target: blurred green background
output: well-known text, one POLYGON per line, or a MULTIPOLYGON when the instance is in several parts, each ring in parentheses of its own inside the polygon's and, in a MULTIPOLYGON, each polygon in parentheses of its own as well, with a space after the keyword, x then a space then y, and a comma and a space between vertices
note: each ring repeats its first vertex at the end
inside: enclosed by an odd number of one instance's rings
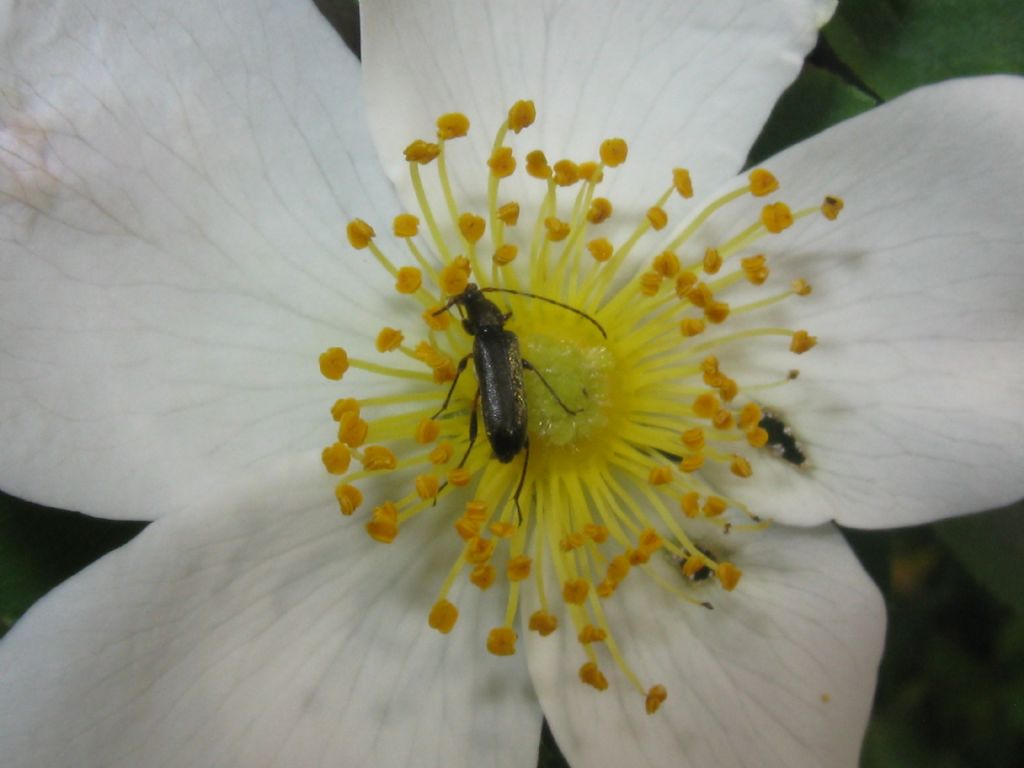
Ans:
MULTIPOLYGON (((1024 505, 924 527, 884 532, 845 531, 848 539, 888 599, 889 630, 872 720, 861 761, 864 768, 927 766, 934 768, 1016 768, 1024 763, 1024 505)), ((781 99, 749 157, 752 164, 835 123, 918 86, 953 77, 1003 72, 1024 74, 1024 3, 1019 0, 841 0, 838 13, 824 30, 801 75, 781 99)), ((129 540, 143 527, 140 523, 111 522, 40 507, 0 494, 0 635, 37 599, 86 565, 129 540)), ((358 10, 353 0, 318 0, 317 4, 353 50, 358 51, 358 10)), ((546 730, 539 761, 546 768, 566 765, 546 730)))

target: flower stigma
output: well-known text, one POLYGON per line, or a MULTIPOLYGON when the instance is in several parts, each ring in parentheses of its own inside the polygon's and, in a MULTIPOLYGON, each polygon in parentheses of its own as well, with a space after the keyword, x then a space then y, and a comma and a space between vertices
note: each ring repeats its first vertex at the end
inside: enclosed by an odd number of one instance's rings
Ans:
POLYGON ((457 625, 459 590, 497 588, 505 600, 504 622, 481 639, 490 653, 502 656, 516 653, 519 623, 542 636, 568 630, 579 639, 579 681, 600 691, 622 678, 641 694, 647 713, 655 713, 669 695, 663 684, 642 680, 630 664, 628 638, 620 637, 605 607, 626 580, 645 579, 695 610, 712 608, 711 598, 741 588, 742 564, 728 560, 728 537, 755 535, 770 524, 729 495, 720 478, 743 484, 753 475, 752 455, 766 450, 801 471, 808 460, 781 416, 761 408, 756 393, 795 379, 796 371, 785 371, 778 381, 741 383, 731 377, 715 353, 733 344, 783 344, 796 356, 810 351, 818 340, 805 329, 730 323, 812 292, 804 279, 770 290, 769 239, 813 213, 835 220, 844 204, 837 196, 796 212, 774 196, 780 184, 768 170, 755 168, 741 184, 695 209, 690 173, 673 168, 647 208, 622 226, 613 200, 598 194, 605 175, 628 161, 627 141, 610 137, 589 157, 549 161, 542 150, 513 147, 537 116, 532 101, 514 103, 494 139, 479 198, 457 200, 448 164, 450 147, 471 130, 467 116, 452 112, 437 119, 436 138, 413 141, 404 151, 419 210, 397 214, 390 227, 405 252, 400 260, 384 254, 372 224, 357 218, 347 225, 349 243, 368 253, 394 278, 397 327, 379 328, 375 359, 351 357, 341 346, 324 351, 319 360, 323 377, 338 382, 353 368, 392 386, 371 398, 341 397, 331 408, 338 440, 323 450, 323 465, 338 478, 335 494, 343 515, 361 514, 370 538, 388 544, 420 514, 444 515, 462 551, 438 582, 436 601, 426 614, 429 626, 446 635, 457 625), (476 375, 469 295, 475 285, 500 312, 501 325, 517 342, 525 371, 497 382, 504 395, 526 399, 526 437, 505 461, 495 456, 486 422, 471 439, 483 397, 476 375), (766 197, 760 213, 714 244, 697 246, 710 221, 737 200, 766 197), (514 173, 524 177, 518 189, 536 190, 526 199, 513 199, 502 187, 514 173), (526 616, 520 602, 528 589, 537 609, 526 616), (707 469, 722 469, 713 485, 707 469), (610 683, 604 669, 618 669, 610 683), (768 294, 751 300, 752 289, 768 294))

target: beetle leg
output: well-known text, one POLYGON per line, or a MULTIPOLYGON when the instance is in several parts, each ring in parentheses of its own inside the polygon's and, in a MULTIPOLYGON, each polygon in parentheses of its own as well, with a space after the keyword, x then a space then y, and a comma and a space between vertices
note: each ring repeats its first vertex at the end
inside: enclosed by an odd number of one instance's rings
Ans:
POLYGON ((435 419, 447 409, 461 374, 465 371, 469 360, 473 357, 473 353, 468 353, 458 364, 456 373, 443 404, 439 410, 431 416, 431 420, 435 419))
POLYGON ((477 438, 478 430, 478 410, 480 395, 479 387, 473 399, 469 428, 469 443, 465 452, 456 468, 462 468, 465 464, 477 438))
MULTIPOLYGON (((469 428, 469 445, 456 468, 462 468, 465 464, 477 438, 478 432, 478 419, 479 393, 479 387, 474 398, 471 413, 469 428)), ((442 492, 449 484, 447 480, 438 488, 437 494, 436 492, 432 506, 436 506, 437 500, 442 492)))
POLYGON ((582 409, 571 409, 566 405, 539 371, 527 360, 523 358, 522 362, 523 368, 534 372, 552 396, 565 412, 572 415, 582 412, 582 409))
POLYGON ((527 438, 524 444, 524 452, 525 452, 523 465, 519 482, 514 495, 514 501, 517 513, 518 525, 522 525, 522 512, 520 506, 519 498, 524 485, 529 459, 529 442, 527 438))

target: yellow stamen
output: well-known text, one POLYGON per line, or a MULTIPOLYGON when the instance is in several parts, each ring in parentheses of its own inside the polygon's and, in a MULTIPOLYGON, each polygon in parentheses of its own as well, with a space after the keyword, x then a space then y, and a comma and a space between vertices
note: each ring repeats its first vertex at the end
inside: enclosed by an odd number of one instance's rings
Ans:
POLYGON ((831 221, 836 219, 844 207, 844 203, 842 199, 834 196, 826 196, 821 207, 821 211, 825 218, 831 221))
POLYGON ((553 179, 556 185, 564 187, 576 184, 579 179, 579 170, 577 165, 573 162, 567 159, 563 159, 556 162, 553 167, 553 179))
POLYGON ((717 517, 726 511, 728 507, 728 503, 723 498, 716 496, 708 496, 705 501, 703 510, 703 514, 707 517, 717 517))
POLYGON ((708 248, 705 252, 703 259, 702 266, 704 272, 709 275, 713 275, 719 272, 723 264, 723 260, 718 250, 714 248, 708 248))
POLYGON ((429 143, 422 140, 416 140, 406 147, 404 154, 406 160, 412 163, 416 163, 422 165, 427 165, 439 156, 441 150, 439 145, 435 143, 429 143))
POLYGON ((558 623, 557 617, 548 612, 542 610, 538 610, 531 614, 528 625, 529 629, 545 637, 552 633, 557 629, 558 623))
POLYGON ((422 275, 419 269, 412 267, 402 267, 398 272, 395 288, 400 294, 412 294, 418 291, 422 285, 422 275))
POLYGON ((645 706, 647 714, 653 714, 657 711, 667 698, 667 691, 665 687, 661 685, 655 685, 650 688, 646 696, 645 702, 645 706))
POLYGON ((397 459, 393 453, 386 447, 378 445, 368 446, 364 449, 362 463, 365 469, 370 471, 391 470, 396 468, 397 464, 397 459))
POLYGON ((750 430, 747 434, 748 443, 753 447, 758 448, 764 447, 768 443, 769 435, 767 431, 760 427, 756 427, 750 430))
POLYGON ((761 217, 761 222, 766 229, 773 234, 777 234, 785 230, 793 224, 793 216, 789 208, 785 203, 779 202, 765 206, 762 210, 761 217))
POLYGON ((607 633, 604 629, 588 624, 579 632, 578 641, 582 644, 590 644, 596 642, 603 642, 607 637, 607 633))
POLYGON ((733 474, 742 478, 749 478, 752 474, 752 468, 749 462, 742 456, 734 455, 731 462, 730 467, 733 474))
POLYGON ((368 247, 375 234, 374 230, 366 221, 359 219, 355 219, 348 224, 346 230, 349 243, 355 249, 360 250, 368 247))
POLYGON ((692 337, 698 335, 704 331, 706 326, 705 321, 699 318, 685 318, 681 321, 681 325, 680 329, 682 334, 687 337, 692 337))
POLYGON ((703 454, 694 454, 694 455, 686 457, 681 461, 679 467, 682 472, 687 473, 693 473, 700 469, 704 464, 705 458, 703 454))
POLYGON ((333 347, 321 354, 319 360, 319 364, 321 373, 325 378, 336 381, 341 380, 343 376, 349 368, 349 363, 348 356, 344 349, 337 347, 333 347))
POLYGON ((442 331, 446 330, 449 326, 451 322, 451 316, 443 310, 441 306, 433 306, 425 310, 421 315, 425 323, 431 330, 442 331))
POLYGON ((676 277, 675 291, 678 298, 683 299, 688 299, 690 294, 698 283, 698 279, 696 275, 688 271, 686 272, 680 272, 676 277))
POLYGON ((766 258, 762 253, 755 256, 743 258, 741 261, 741 267, 748 281, 755 285, 761 285, 766 281, 769 275, 769 270, 766 264, 766 258))
POLYGON ((469 484, 471 478, 471 474, 469 470, 465 468, 455 468, 450 471, 447 477, 449 484, 458 487, 463 487, 469 484))
POLYGON ((700 418, 710 418, 719 410, 720 404, 719 398, 712 393, 704 393, 695 399, 692 406, 694 415, 700 418))
POLYGON ((528 100, 519 100, 510 109, 508 114, 507 123, 510 130, 517 134, 527 127, 533 124, 536 117, 536 110, 533 102, 528 100))
POLYGON ((803 279, 792 280, 791 289, 794 294, 801 296, 806 296, 812 294, 812 286, 803 279))
POLYGON ((434 604, 429 614, 428 620, 429 626, 443 634, 448 634, 454 626, 458 618, 458 610, 455 605, 448 601, 443 599, 434 604))
POLYGON ((331 410, 332 418, 336 421, 340 421, 345 413, 353 413, 357 417, 359 416, 360 408, 358 401, 353 398, 343 398, 336 401, 331 410))
POLYGON ((564 552, 568 552, 583 546, 585 543, 586 539, 585 535, 579 532, 566 535, 560 542, 560 549, 564 552))
POLYGON ((526 157, 526 169, 528 174, 533 177, 538 179, 545 180, 551 178, 552 174, 552 170, 543 151, 539 150, 535 150, 528 153, 526 157))
POLYGON ((445 140, 466 136, 469 130, 470 124, 468 117, 461 113, 456 112, 446 114, 439 117, 436 122, 438 139, 445 140))
POLYGON ((409 214, 398 214, 393 221, 393 232, 396 237, 405 238, 415 237, 418 233, 419 229, 419 220, 416 216, 409 214))
POLYGON ((434 420, 424 418, 418 424, 414 436, 417 443, 424 444, 428 444, 434 441, 440 433, 440 425, 434 420))
POLYGON ((704 307, 705 318, 710 322, 716 324, 721 324, 727 319, 730 313, 730 307, 727 303, 719 301, 712 301, 704 307))
POLYGON ((578 171, 581 179, 594 184, 600 183, 604 177, 603 169, 600 164, 592 161, 586 161, 579 164, 578 171))
POLYGON ((679 273, 680 267, 680 263, 676 254, 670 251, 664 251, 654 258, 652 265, 653 270, 666 278, 673 278, 679 273))
POLYGON ((509 560, 506 566, 506 572, 507 576, 510 581, 521 581, 527 578, 530 574, 532 561, 529 556, 522 554, 514 557, 509 560))
POLYGON ((351 459, 351 455, 348 447, 341 443, 336 443, 322 450, 322 461, 325 467, 330 474, 341 475, 345 473, 349 467, 351 459))
POLYGON ((656 230, 661 230, 667 225, 668 221, 667 213, 660 206, 653 206, 647 210, 646 217, 652 228, 656 230))
POLYGON ((507 522, 494 522, 490 524, 489 528, 496 537, 503 539, 509 539, 513 537, 518 530, 517 526, 507 522))
POLYGON ((397 536, 398 532, 397 510, 394 504, 389 501, 373 510, 371 521, 366 524, 366 530, 373 539, 382 543, 392 543, 397 536))
MULTIPOLYGON (((707 567, 707 560, 703 555, 698 553, 687 558, 682 567, 683 574, 688 578, 693 578, 699 573, 707 567)), ((691 514, 691 517, 696 516, 691 514)))
POLYGON ((681 436, 681 440, 685 447, 692 451, 699 451, 704 447, 705 443, 704 431, 700 427, 696 427, 684 431, 681 436))
POLYGON ((336 486, 335 495, 342 513, 347 516, 353 514, 355 510, 361 506, 363 500, 363 496, 359 489, 352 485, 345 483, 341 483, 336 486))
POLYGON ((483 218, 470 213, 464 213, 459 216, 458 223, 459 229, 464 238, 471 243, 476 243, 483 237, 486 227, 486 223, 483 218))
POLYGON ((678 194, 684 198, 692 198, 694 193, 691 177, 689 171, 683 168, 675 168, 673 171, 673 185, 678 194))
POLYGON ((471 572, 469 578, 471 583, 478 588, 482 590, 486 590, 494 584, 497 578, 497 572, 493 565, 487 563, 483 563, 475 566, 471 572))
POLYGON ((467 544, 465 555, 466 561, 471 564, 479 564, 488 561, 493 554, 495 547, 495 541, 481 537, 476 537, 467 544))
POLYGON ((587 220, 593 224, 599 224, 609 219, 613 212, 613 207, 611 203, 608 199, 601 197, 597 197, 592 200, 586 216, 587 220))
POLYGON ((495 264, 503 266, 511 263, 516 257, 518 253, 518 247, 513 244, 506 243, 498 248, 494 253, 493 260, 495 264))
POLYGON ((564 240, 570 234, 570 228, 569 224, 560 220, 555 217, 547 217, 544 222, 547 233, 547 237, 550 241, 557 242, 564 240))
POLYGON ((491 630, 487 640, 487 648, 489 652, 497 656, 506 656, 515 654, 517 636, 514 630, 510 627, 500 627, 491 630))
POLYGON ((779 188, 779 184, 775 176, 766 170, 760 168, 751 171, 748 177, 750 184, 750 190, 751 194, 757 197, 765 196, 775 191, 779 188))
POLYGON ((498 208, 497 213, 497 217, 507 226, 516 226, 520 211, 520 206, 516 202, 511 202, 505 204, 498 208))
POLYGON ((492 153, 488 161, 488 165, 495 177, 500 178, 506 178, 512 175, 516 168, 516 162, 511 147, 503 146, 495 149, 492 153))
POLYGON ((609 167, 617 167, 626 161, 628 154, 628 146, 624 139, 619 138, 607 139, 601 144, 599 153, 602 163, 609 167))
POLYGON ((566 582, 563 586, 563 598, 567 604, 580 605, 585 601, 589 589, 589 585, 585 580, 579 579, 574 579, 566 582))
POLYGON ((608 689, 608 681, 595 662, 587 662, 580 667, 579 674, 580 680, 584 683, 600 691, 608 689))
POLYGON ((610 242, 605 238, 598 238, 588 243, 587 248, 596 262, 605 262, 612 258, 614 249, 610 242))
POLYGON ((727 591, 733 591, 738 584, 742 575, 741 570, 731 563, 727 562, 719 563, 717 571, 717 576, 723 588, 727 591))
POLYGON ((358 417, 358 414, 349 413, 344 415, 339 421, 338 436, 339 440, 352 448, 360 447, 365 441, 368 434, 369 426, 366 421, 358 417))
POLYGON ((681 509, 684 515, 689 518, 696 518, 700 511, 699 500, 699 493, 692 491, 683 495, 680 500, 681 509))
POLYGON ((441 275, 441 287, 444 293, 450 295, 456 295, 462 293, 465 289, 469 281, 470 271, 468 261, 461 257, 443 269, 441 275))
POLYGON ((640 279, 640 288, 642 293, 647 296, 653 296, 657 294, 660 288, 663 278, 657 271, 651 271, 643 274, 640 279))
POLYGON ((437 476, 430 474, 416 476, 415 487, 417 495, 422 499, 432 499, 436 497, 439 489, 439 482, 437 476))
POLYGON ((797 354, 802 354, 814 347, 817 343, 817 337, 811 336, 804 330, 798 330, 793 334, 790 346, 790 350, 797 354))
POLYGON ((652 467, 649 474, 648 482, 652 485, 663 485, 672 481, 672 470, 668 467, 660 466, 658 467, 652 467))
POLYGON ((741 410, 740 415, 737 421, 739 427, 746 430, 759 424, 763 416, 761 408, 755 403, 747 403, 741 410))
POLYGON ((454 449, 450 443, 442 442, 435 447, 430 453, 428 457, 430 462, 436 465, 446 464, 453 457, 454 449))

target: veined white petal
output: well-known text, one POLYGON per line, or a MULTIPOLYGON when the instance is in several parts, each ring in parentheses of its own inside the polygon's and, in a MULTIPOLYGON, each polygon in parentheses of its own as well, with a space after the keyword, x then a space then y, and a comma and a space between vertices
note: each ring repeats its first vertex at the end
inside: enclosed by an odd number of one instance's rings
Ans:
MULTIPOLYGON (((527 641, 530 670, 546 717, 560 747, 571 765, 694 768, 705 765, 726 768, 766 765, 818 768, 856 767, 883 643, 885 616, 880 595, 834 527, 826 526, 811 530, 776 527, 761 533, 704 539, 718 557, 735 561, 744 571, 736 591, 725 594, 712 579, 695 586, 693 596, 711 601, 714 611, 685 604, 636 570, 612 597, 602 602, 622 652, 645 684, 665 684, 669 696, 655 715, 645 713, 643 696, 624 680, 600 642, 595 648, 611 687, 600 693, 580 682, 575 672, 586 658, 572 628, 565 625, 546 639, 530 633, 527 641)), ((655 557, 648 567, 657 568, 663 577, 683 587, 683 576, 655 557)))
MULTIPOLYGON (((766 484, 738 485, 736 495, 763 513, 787 521, 814 522, 831 517, 849 526, 880 527, 909 524, 1005 505, 1024 496, 1024 260, 1020 259, 1024 230, 1017 206, 1024 195, 1024 144, 1019 127, 1024 119, 1024 79, 990 78, 952 82, 919 90, 799 145, 767 163, 782 181, 780 195, 800 208, 827 194, 839 195, 847 203, 838 221, 800 222, 779 239, 778 283, 805 276, 815 293, 784 307, 791 315, 764 318, 766 324, 791 323, 820 337, 818 346, 800 357, 767 354, 777 365, 801 369, 799 381, 766 393, 765 401, 778 406, 806 447, 812 465, 798 473, 782 462, 768 462, 766 484)), ((767 361, 759 351, 746 360, 753 369, 767 361)))
POLYGON ((357 63, 311 3, 237 0, 206 4, 90 0, 16 6, 4 20, 0 114, 0 435, 3 489, 35 501, 116 517, 152 517, 177 508, 205 492, 222 472, 323 440, 316 436, 330 392, 317 373, 317 354, 358 329, 374 334, 371 318, 385 289, 366 291, 364 283, 386 285, 381 269, 360 270, 370 259, 352 254, 344 236, 347 217, 394 211, 393 192, 378 170, 364 123, 357 63))
POLYGON ((814 293, 748 317, 753 326, 804 328, 819 338, 817 347, 798 357, 787 352, 788 340, 759 340, 722 353, 723 367, 744 382, 766 381, 793 367, 801 371, 795 382, 754 395, 777 410, 803 444, 810 463, 800 470, 765 454, 750 481, 729 483, 728 492, 758 513, 791 523, 814 524, 832 518, 846 525, 873 528, 913 524, 1007 504, 1024 496, 1024 261, 1021 257, 1024 229, 1018 208, 1024 193, 1024 78, 996 77, 951 82, 921 89, 817 136, 764 163, 783 184, 777 196, 795 209, 817 205, 824 194, 839 195, 846 205, 836 222, 816 216, 761 244, 774 268, 769 285, 786 286, 792 278, 805 277, 814 293))
POLYGON ((543 148, 552 162, 565 157, 578 161, 596 159, 601 140, 618 136, 630 141, 629 173, 610 174, 601 193, 610 191, 617 206, 644 211, 671 182, 671 166, 688 165, 698 186, 709 188, 738 170, 781 91, 796 77, 805 54, 814 46, 818 28, 834 12, 835 0, 700 0, 693 2, 616 3, 603 0, 451 3, 440 0, 389 0, 364 4, 362 47, 370 121, 382 161, 408 205, 413 199, 401 150, 416 138, 432 139, 435 119, 444 112, 463 111, 478 125, 469 135, 474 149, 470 164, 455 167, 456 185, 464 204, 477 203, 485 187, 479 182, 495 131, 516 99, 534 99, 538 113, 537 123, 511 142, 520 158, 532 149, 543 148))
POLYGON ((4 746, 4 765, 13 768, 109 768, 145 765, 258 768, 375 765, 532 766, 536 759, 541 720, 522 656, 498 659, 483 649, 488 628, 500 624, 504 603, 467 585, 456 597, 463 616, 447 637, 428 628, 426 618, 447 564, 458 556, 458 539, 443 532, 449 521, 442 515, 426 516, 404 528, 390 546, 370 541, 360 523, 341 519, 332 504, 330 484, 314 456, 276 462, 272 470, 225 487, 221 495, 150 525, 138 538, 65 583, 32 609, 0 644, 0 741, 4 746))

